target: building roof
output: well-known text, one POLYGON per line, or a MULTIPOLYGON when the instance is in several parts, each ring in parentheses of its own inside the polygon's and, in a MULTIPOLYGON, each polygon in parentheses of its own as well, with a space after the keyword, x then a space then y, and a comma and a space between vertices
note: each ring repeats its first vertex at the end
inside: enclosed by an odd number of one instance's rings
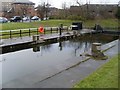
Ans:
POLYGON ((0 0, 0 2, 13 2, 15 0, 0 0))
POLYGON ((14 4, 29 4, 34 5, 36 4, 28 0, 14 0, 13 3, 14 4))
POLYGON ((34 3, 28 0, 1 0, 3 1, 0 0, 0 2, 10 2, 16 4, 33 4, 34 6, 34 3))
POLYGON ((32 1, 27 0, 13 0, 13 2, 17 2, 24 3, 28 3, 32 1))

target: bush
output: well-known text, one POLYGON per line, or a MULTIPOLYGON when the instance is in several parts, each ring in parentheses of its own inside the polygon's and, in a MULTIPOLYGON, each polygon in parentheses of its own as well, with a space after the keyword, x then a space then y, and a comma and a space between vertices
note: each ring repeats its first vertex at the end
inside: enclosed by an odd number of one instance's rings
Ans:
POLYGON ((84 19, 80 16, 74 15, 69 15, 67 18, 67 19, 72 20, 82 20, 84 19))
POLYGON ((74 20, 82 20, 82 21, 86 19, 82 17, 77 15, 72 15, 66 16, 66 17, 62 15, 57 15, 59 16, 51 16, 50 19, 61 19, 74 20))
POLYGON ((120 19, 120 7, 118 7, 118 9, 115 16, 116 16, 116 18, 120 19))
POLYGON ((50 19, 67 19, 62 16, 63 15, 58 15, 56 16, 50 16, 50 19))

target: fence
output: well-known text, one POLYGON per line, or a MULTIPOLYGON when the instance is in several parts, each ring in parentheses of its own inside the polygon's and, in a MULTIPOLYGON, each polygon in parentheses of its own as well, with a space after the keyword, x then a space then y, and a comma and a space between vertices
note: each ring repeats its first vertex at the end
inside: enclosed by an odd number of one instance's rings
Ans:
MULTIPOLYGON (((45 26, 44 31, 45 32, 41 33, 38 31, 38 28, 33 28, 25 29, 11 30, 5 30, 0 32, 1 33, 0 36, 2 36, 2 38, 9 38, 16 37, 29 36, 37 34, 38 35, 39 34, 46 34, 59 33, 59 29, 60 31, 59 27, 46 27, 45 26)), ((62 32, 68 32, 69 30, 67 26, 64 26, 62 30, 62 32)))

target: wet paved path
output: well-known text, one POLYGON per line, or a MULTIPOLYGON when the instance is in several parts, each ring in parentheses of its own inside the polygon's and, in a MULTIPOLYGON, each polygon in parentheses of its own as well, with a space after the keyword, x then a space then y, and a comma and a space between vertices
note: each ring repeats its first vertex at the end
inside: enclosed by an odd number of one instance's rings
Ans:
MULTIPOLYGON (((111 58, 112 57, 118 53, 118 40, 117 40, 115 41, 114 41, 103 46, 102 45, 102 50, 106 49, 107 48, 113 46, 111 45, 116 45, 110 49, 109 50, 105 52, 105 56, 106 54, 109 58, 106 60, 94 60, 90 59, 76 66, 69 69, 66 69, 66 67, 63 67, 67 65, 64 65, 64 62, 63 65, 59 66, 54 70, 53 69, 54 73, 50 73, 48 69, 48 71, 44 71, 44 73, 40 72, 36 72, 34 77, 32 75, 24 77, 21 77, 21 79, 15 80, 3 85, 3 88, 68 88, 72 87, 75 83, 83 79, 94 71, 98 68, 103 64, 109 61, 111 58), (49 77, 48 79, 48 75, 45 73, 49 73, 49 77), (42 77, 40 80, 40 75, 42 75, 42 77), (60 70, 59 67, 62 67, 60 70), (56 74, 57 73, 59 74, 56 74)), ((70 62, 67 66, 67 68, 72 66, 80 62, 80 61, 85 59, 85 57, 84 56, 80 56, 80 57, 68 59, 71 60, 68 62, 70 62), (74 60, 77 62, 72 62, 74 60)))

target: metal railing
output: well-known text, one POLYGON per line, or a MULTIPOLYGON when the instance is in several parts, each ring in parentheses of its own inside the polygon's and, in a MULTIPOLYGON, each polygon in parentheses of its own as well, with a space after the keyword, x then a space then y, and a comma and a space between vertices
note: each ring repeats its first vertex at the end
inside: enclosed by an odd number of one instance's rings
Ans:
MULTIPOLYGON (((34 35, 37 34, 35 35, 42 34, 46 34, 59 33, 60 28, 58 27, 45 27, 44 30, 44 32, 42 33, 39 32, 38 28, 32 28, 24 29, 10 30, 3 30, 5 31, 1 30, 0 32, 0 36, 3 38, 6 38, 4 37, 9 38, 17 37, 28 36, 34 35)), ((66 32, 65 31, 67 32, 69 30, 70 30, 67 26, 64 26, 62 30, 62 32, 66 32)))

